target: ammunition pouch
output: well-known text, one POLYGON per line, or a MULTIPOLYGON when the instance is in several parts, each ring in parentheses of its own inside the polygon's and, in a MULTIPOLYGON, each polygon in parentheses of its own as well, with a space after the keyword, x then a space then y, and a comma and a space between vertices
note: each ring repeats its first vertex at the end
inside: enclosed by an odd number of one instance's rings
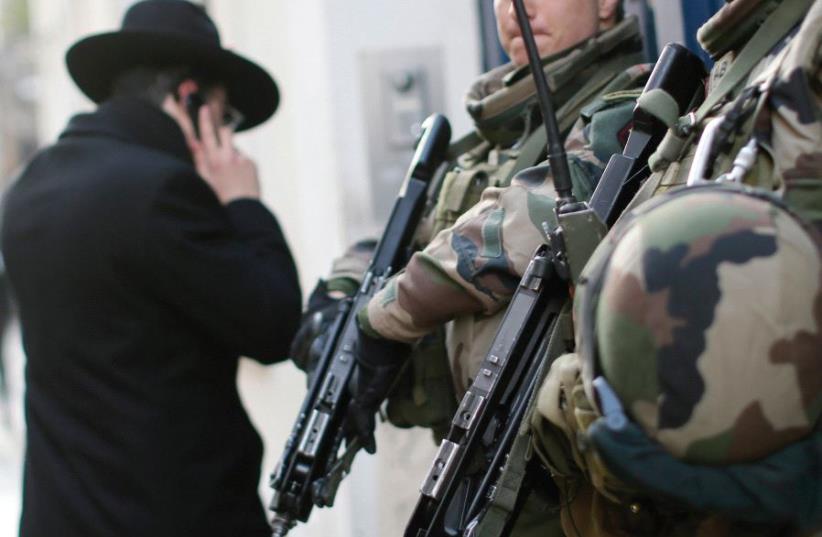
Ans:
POLYGON ((451 227, 462 214, 479 202, 483 191, 490 186, 498 186, 496 178, 502 170, 500 168, 483 163, 473 168, 465 169, 458 167, 448 172, 444 179, 440 196, 436 209, 432 237, 444 229, 451 227))
POLYGON ((401 373, 397 382, 388 398, 387 417, 389 422, 400 428, 421 427, 431 428, 437 443, 448 432, 452 418, 458 406, 445 347, 444 327, 423 338, 413 349, 405 370, 401 373))

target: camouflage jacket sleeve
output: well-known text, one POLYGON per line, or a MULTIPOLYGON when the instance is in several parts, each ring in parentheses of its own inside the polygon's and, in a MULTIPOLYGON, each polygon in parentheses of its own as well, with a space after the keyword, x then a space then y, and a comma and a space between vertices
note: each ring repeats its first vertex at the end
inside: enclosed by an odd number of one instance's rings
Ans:
MULTIPOLYGON (((483 193, 480 202, 459 218, 455 224, 439 233, 424 250, 415 254, 404 271, 388 282, 385 288, 373 298, 359 316, 361 327, 371 335, 411 342, 431 331, 434 327, 461 315, 472 314, 493 314, 507 305, 534 251, 544 240, 543 222, 554 225, 554 189, 548 165, 525 170, 514 178, 510 186, 503 188, 489 187, 483 193)), ((585 120, 579 119, 565 143, 576 195, 584 200, 590 196, 610 154, 621 146, 615 140, 627 130, 635 95, 629 95, 623 102, 609 104, 607 108, 585 120)))

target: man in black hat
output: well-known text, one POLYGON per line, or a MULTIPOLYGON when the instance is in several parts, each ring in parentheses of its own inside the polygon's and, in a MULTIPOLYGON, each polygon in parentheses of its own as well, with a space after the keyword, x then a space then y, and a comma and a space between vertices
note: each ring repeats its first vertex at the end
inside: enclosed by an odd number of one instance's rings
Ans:
POLYGON ((244 131, 270 118, 278 103, 277 87, 265 70, 221 47, 217 30, 202 8, 181 0, 145 0, 130 8, 119 31, 85 38, 68 50, 67 65, 76 84, 100 106, 93 113, 74 116, 56 144, 36 155, 8 196, 3 225, 3 253, 20 308, 27 361, 27 441, 21 535, 25 537, 160 536, 263 536, 270 533, 257 491, 263 446, 241 404, 235 381, 240 354, 268 363, 284 359, 299 318, 301 298, 295 266, 276 220, 260 202, 255 165, 234 148, 232 126, 244 131))

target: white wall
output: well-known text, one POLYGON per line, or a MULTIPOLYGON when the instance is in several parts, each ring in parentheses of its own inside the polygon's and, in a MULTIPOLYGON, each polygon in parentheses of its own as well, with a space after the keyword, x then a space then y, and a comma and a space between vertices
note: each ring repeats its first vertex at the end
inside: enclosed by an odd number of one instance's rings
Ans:
MULTIPOLYGON (((462 106, 463 93, 480 68, 478 28, 473 0, 299 0, 209 0, 205 2, 220 27, 224 43, 259 62, 273 73, 282 93, 281 107, 273 121, 240 137, 239 145, 258 161, 265 201, 279 217, 298 263, 305 295, 319 276, 327 272, 331 260, 350 241, 377 232, 379 225, 371 219, 365 123, 358 56, 363 52, 424 47, 443 48, 446 109, 456 136, 470 127, 462 106)), ((309 524, 292 532, 295 537, 328 535, 365 537, 400 534, 413 503, 423 470, 434 453, 427 431, 398 431, 384 425, 378 435, 380 450, 377 457, 358 456, 353 474, 344 483, 334 510, 315 511, 309 524)), ((73 113, 94 107, 74 87, 65 70, 63 55, 70 44, 85 34, 115 29, 129 0, 30 0, 36 37, 39 42, 38 63, 41 75, 38 128, 43 145, 53 140, 73 113)), ((267 445, 261 490, 268 499, 266 480, 280 452, 303 393, 303 376, 287 363, 267 368, 245 361, 238 379, 245 402, 267 445)))
POLYGON ((660 52, 666 43, 674 42, 685 45, 685 41, 682 8, 682 3, 678 0, 657 0, 652 2, 654 8, 654 12, 657 30, 657 36, 660 52))
POLYGON ((37 61, 40 77, 38 89, 40 93, 38 116, 38 130, 40 139, 44 144, 56 138, 70 116, 80 110, 90 110, 93 106, 72 83, 65 69, 64 54, 68 47, 81 36, 91 33, 109 30, 118 25, 125 2, 120 0, 29 0, 32 30, 38 48, 37 61))

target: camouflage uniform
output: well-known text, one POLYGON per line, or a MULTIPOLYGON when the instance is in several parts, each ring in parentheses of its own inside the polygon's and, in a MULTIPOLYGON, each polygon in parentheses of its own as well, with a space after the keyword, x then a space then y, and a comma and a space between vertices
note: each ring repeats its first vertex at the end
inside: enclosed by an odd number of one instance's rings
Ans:
MULTIPOLYGON (((390 280, 358 315, 361 328, 368 336, 418 344, 406 374, 400 379, 400 388, 388 399, 388 418, 397 426, 421 425, 431 427, 436 438, 447 430, 458 402, 488 348, 504 310, 535 248, 544 241, 543 221, 553 222, 554 190, 546 167, 517 175, 521 168, 530 167, 545 158, 545 140, 532 79, 527 66, 516 69, 509 64, 491 72, 474 85, 467 99, 468 109, 475 121, 480 143, 458 157, 444 179, 435 210, 416 233, 423 250, 413 255, 405 270, 390 280), (445 345, 437 336, 447 322, 445 345)), ((545 60, 547 77, 556 97, 559 125, 564 136, 576 195, 588 199, 611 154, 620 150, 627 137, 636 97, 651 68, 642 64, 642 45, 636 20, 630 19, 566 52, 545 60)), ((512 533, 518 537, 560 534, 556 515, 544 509, 549 500, 531 493, 512 533)))
MULTIPOLYGON (((422 250, 440 233, 449 233, 458 218, 477 204, 484 193, 499 198, 508 211, 529 196, 503 195, 516 172, 542 161, 545 155, 545 132, 537 106, 534 83, 527 66, 503 65, 478 78, 466 96, 466 107, 477 129, 451 145, 445 176, 435 183, 435 200, 415 232, 415 246, 422 250)), ((559 126, 573 152, 573 163, 579 195, 587 197, 609 154, 621 150, 637 89, 649 72, 649 66, 637 64, 643 60, 641 36, 636 18, 629 18, 573 48, 543 59, 544 70, 555 95, 559 126)), ((464 390, 471 365, 478 363, 500 318, 460 307, 444 314, 443 320, 400 340, 416 342, 405 373, 401 375, 388 399, 387 420, 399 427, 421 426, 432 429, 436 440, 446 433, 459 399, 455 393, 464 390), (469 357, 454 360, 456 376, 453 380, 448 356, 469 357), (464 315, 446 328, 445 318, 464 315)), ((329 323, 328 316, 318 316, 310 304, 291 357, 302 369, 313 360, 307 354, 320 346, 314 340, 329 323)), ((355 291, 356 279, 349 270, 340 286, 335 271, 312 292, 317 304, 331 302, 330 289, 355 291)), ((526 252, 518 258, 529 256, 533 243, 540 242, 539 231, 527 222, 525 246, 505 243, 504 247, 513 251, 523 247, 526 252)), ((538 209, 548 211, 550 185, 545 185, 530 199, 537 201, 538 209)), ((361 312, 361 324, 369 336, 380 335, 370 326, 367 314, 361 312)), ((405 276, 400 275, 381 296, 382 302, 405 276)), ((501 295, 494 311, 503 307, 509 298, 501 295)), ((518 267, 511 267, 510 279, 516 279, 518 267)), ((484 206, 499 204, 489 197, 484 206)), ((411 266, 421 267, 419 255, 411 266)), ((520 216, 515 227, 525 222, 520 216)), ((382 335, 393 337, 390 331, 382 335)))
MULTIPOLYGON (((543 221, 554 222, 554 189, 544 167, 507 179, 516 169, 516 159, 505 147, 518 139, 525 141, 539 123, 532 80, 524 67, 515 70, 510 64, 489 73, 475 85, 468 97, 468 107, 485 141, 457 160, 456 173, 465 168, 478 171, 486 180, 480 196, 475 187, 448 189, 451 174, 446 179, 430 229, 439 230, 422 251, 415 254, 404 271, 392 279, 358 316, 363 330, 371 336, 413 343, 449 321, 446 339, 457 395, 463 393, 484 355, 509 300, 535 248, 544 241, 543 221), (513 119, 502 104, 511 107, 511 101, 526 104, 513 119), (473 194, 478 202, 458 217, 473 194), (489 173, 497 178, 486 186, 489 173)), ((618 152, 627 135, 636 96, 651 68, 639 64, 641 43, 635 20, 627 20, 608 32, 550 60, 546 70, 558 100, 557 107, 576 111, 564 127, 569 160, 576 196, 588 199, 611 153, 618 152), (581 94, 590 96, 588 101, 578 99, 581 94)))
MULTIPOLYGON (((674 536, 791 535, 822 524, 821 505, 796 514, 820 495, 820 444, 822 316, 822 270, 818 230, 822 229, 822 117, 819 110, 822 99, 822 3, 816 0, 804 16, 803 22, 763 58, 728 98, 696 124, 683 121, 671 131, 652 159, 653 172, 631 205, 636 209, 622 217, 586 266, 575 300, 577 350, 556 360, 539 393, 538 412, 532 421, 538 452, 549 467, 563 497, 562 523, 568 536, 665 535, 674 536), (729 171, 741 148, 754 137, 759 153, 743 180, 760 194, 734 195, 715 185, 707 195, 695 188, 669 192, 688 178, 703 127, 719 114, 736 119, 706 176, 711 179, 729 171), (598 354, 601 368, 635 425, 638 437, 653 438, 637 461, 611 457, 599 435, 603 426, 602 395, 590 386, 598 354), (775 497, 762 511, 737 509, 739 496, 754 496, 763 489, 775 497), (730 490, 706 487, 689 496, 686 492, 708 472, 730 478, 730 490), (810 453, 811 468, 795 476, 791 458, 803 449, 810 453), (767 516, 778 512, 791 520, 792 528, 770 526, 767 516), (798 217, 760 200, 769 196, 781 199, 798 217), (679 471, 680 475, 658 475, 662 468, 679 471), (595 296, 596 309, 583 306, 595 296)), ((783 2, 762 0, 736 0, 728 4, 699 31, 700 42, 717 60, 708 87, 709 95, 719 87, 757 28, 783 2)))

